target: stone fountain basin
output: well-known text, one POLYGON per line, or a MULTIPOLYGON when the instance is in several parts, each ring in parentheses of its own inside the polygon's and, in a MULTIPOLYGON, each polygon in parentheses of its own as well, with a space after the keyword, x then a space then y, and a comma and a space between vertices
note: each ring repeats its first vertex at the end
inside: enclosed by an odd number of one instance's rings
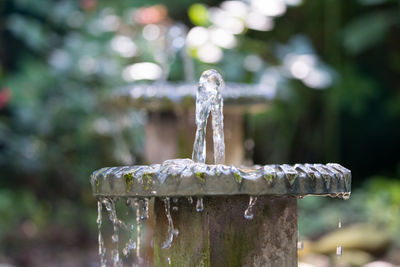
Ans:
POLYGON ((245 167, 240 167, 221 165, 209 165, 201 163, 196 163, 189 159, 168 160, 161 164, 115 167, 108 167, 97 170, 91 176, 92 191, 95 196, 120 197, 132 197, 201 196, 260 195, 288 195, 300 197, 310 195, 322 195, 343 198, 349 198, 351 190, 351 171, 336 163, 320 164, 272 165, 245 167))
MULTIPOLYGON (((186 108, 193 108, 196 100, 196 93, 197 83, 171 82, 165 82, 163 83, 155 83, 151 84, 139 83, 123 87, 118 89, 112 94, 111 103, 118 107, 128 107, 145 108, 149 110, 172 110, 186 108)), ((251 84, 235 83, 227 82, 225 88, 221 92, 224 99, 225 106, 229 108, 229 106, 242 107, 246 109, 258 109, 265 108, 265 103, 269 103, 275 96, 275 89, 269 86, 261 84, 251 84)))

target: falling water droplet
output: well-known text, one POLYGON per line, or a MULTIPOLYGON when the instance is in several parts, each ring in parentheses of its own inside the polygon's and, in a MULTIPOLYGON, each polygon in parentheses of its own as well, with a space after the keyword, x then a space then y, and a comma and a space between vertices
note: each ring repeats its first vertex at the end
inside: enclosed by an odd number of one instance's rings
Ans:
POLYGON ((118 234, 116 233, 112 235, 112 241, 115 243, 117 243, 119 239, 118 236, 118 234))
POLYGON ((171 265, 171 260, 169 256, 167 259, 168 266, 169 265, 171 265))
POLYGON ((172 209, 174 211, 178 211, 179 209, 177 206, 173 206, 172 209))
POLYGON ((191 197, 186 198, 188 199, 189 204, 193 204, 193 198, 191 197))
POLYGON ((253 216, 252 209, 255 204, 257 200, 257 197, 250 196, 249 200, 249 204, 247 208, 244 213, 244 215, 245 219, 250 220, 254 219, 253 218, 253 216))
POLYGON ((342 229, 342 222, 341 218, 339 218, 338 225, 339 230, 341 227, 342 229))
POLYGON ((149 217, 149 198, 144 198, 143 202, 144 202, 143 212, 141 218, 143 220, 147 220, 149 217))
POLYGON ((347 192, 345 193, 343 193, 343 198, 344 200, 348 200, 350 197, 351 193, 347 192))
POLYGON ((202 212, 204 208, 203 203, 203 198, 201 197, 197 199, 196 207, 196 211, 198 212, 202 212))
POLYGON ((123 248, 123 252, 124 256, 128 256, 129 255, 131 250, 135 250, 136 248, 136 243, 134 239, 132 237, 127 243, 124 249, 123 248))
POLYGON ((114 266, 114 267, 119 266, 117 267, 122 266, 122 262, 120 260, 119 254, 118 250, 114 250, 116 249, 112 250, 112 255, 114 266))
POLYGON ((341 245, 339 245, 338 247, 337 245, 336 254, 338 256, 342 256, 343 252, 343 249, 341 245))
POLYGON ((297 244, 298 251, 299 250, 303 250, 304 246, 304 244, 302 240, 299 240, 297 244))

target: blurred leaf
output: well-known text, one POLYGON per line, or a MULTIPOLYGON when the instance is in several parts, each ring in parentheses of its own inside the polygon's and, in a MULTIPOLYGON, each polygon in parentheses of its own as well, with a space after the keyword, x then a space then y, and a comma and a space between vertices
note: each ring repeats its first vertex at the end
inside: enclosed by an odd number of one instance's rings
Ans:
POLYGON ((381 4, 386 3, 391 0, 359 0, 359 3, 363 5, 377 5, 381 4))
POLYGON ((362 52, 383 41, 389 29, 398 18, 398 14, 391 11, 386 12, 377 12, 362 16, 358 17, 345 27, 343 35, 343 44, 345 48, 349 53, 353 54, 357 54, 362 52))
POLYGON ((334 88, 333 94, 336 98, 336 100, 341 106, 343 110, 347 110, 352 114, 356 116, 360 116, 366 110, 366 106, 370 104, 370 100, 374 98, 378 94, 377 86, 374 81, 370 78, 366 76, 361 74, 354 66, 348 65, 343 67, 341 74, 340 81, 337 87, 334 88))
POLYGON ((188 11, 189 18, 194 25, 201 26, 205 26, 209 24, 208 17, 208 11, 206 6, 202 4, 195 4, 191 5, 188 11))

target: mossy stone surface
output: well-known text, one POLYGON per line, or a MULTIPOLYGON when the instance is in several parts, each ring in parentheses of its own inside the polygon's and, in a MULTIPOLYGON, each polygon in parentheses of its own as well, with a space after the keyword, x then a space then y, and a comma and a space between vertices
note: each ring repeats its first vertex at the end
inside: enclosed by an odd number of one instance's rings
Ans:
POLYGON ((174 204, 180 208, 177 212, 171 210, 174 225, 179 231, 179 235, 175 237, 171 247, 167 249, 161 249, 161 244, 167 239, 168 223, 165 215, 164 204, 159 198, 155 202, 155 222, 156 226, 154 241, 154 260, 155 266, 166 266, 169 258, 172 266, 225 266, 229 267, 244 266, 282 266, 291 267, 297 266, 297 200, 292 197, 282 197, 260 196, 253 208, 254 220, 246 220, 243 215, 249 200, 247 196, 232 196, 228 197, 204 197, 204 211, 196 212, 195 203, 189 204, 186 198, 180 198, 178 203, 174 204))

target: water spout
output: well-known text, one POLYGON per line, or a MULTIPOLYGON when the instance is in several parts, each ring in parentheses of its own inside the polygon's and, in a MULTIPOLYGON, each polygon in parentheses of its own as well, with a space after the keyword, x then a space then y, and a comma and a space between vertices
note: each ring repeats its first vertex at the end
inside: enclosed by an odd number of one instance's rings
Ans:
POLYGON ((207 120, 211 111, 212 117, 213 140, 214 146, 214 164, 224 164, 225 160, 225 150, 223 126, 223 99, 221 95, 221 91, 224 87, 224 82, 221 75, 215 70, 206 70, 201 76, 197 90, 196 107, 196 123, 197 127, 193 150, 192 158, 194 162, 205 163, 206 159, 206 130, 207 120))

